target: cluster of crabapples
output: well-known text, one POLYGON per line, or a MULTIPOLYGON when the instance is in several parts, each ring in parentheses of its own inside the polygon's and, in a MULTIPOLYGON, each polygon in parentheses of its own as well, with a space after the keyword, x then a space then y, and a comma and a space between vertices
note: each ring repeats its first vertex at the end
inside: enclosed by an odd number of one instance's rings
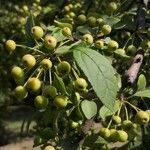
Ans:
MULTIPOLYGON (((51 81, 53 77, 50 77, 50 82, 48 85, 44 85, 44 83, 40 79, 42 75, 42 72, 44 75, 44 72, 49 72, 49 76, 51 76, 51 73, 56 72, 61 78, 70 74, 72 68, 69 62, 64 60, 65 61, 59 61, 56 66, 53 63, 50 59, 51 55, 53 54, 54 50, 57 46, 57 42, 58 43, 56 38, 52 36, 47 34, 48 35, 45 35, 43 43, 44 47, 48 51, 45 55, 41 60, 37 60, 35 56, 34 55, 29 53, 24 55, 21 60, 22 61, 22 65, 24 69, 18 66, 14 66, 11 71, 11 74, 14 79, 18 85, 14 91, 16 98, 20 100, 27 98, 29 92, 30 93, 34 93, 37 95, 34 100, 34 104, 37 109, 46 109, 49 103, 49 98, 53 99, 53 103, 56 107, 61 108, 65 108, 69 102, 69 97, 66 95, 61 95, 57 89, 57 88, 52 85, 52 81, 51 81), (25 72, 24 70, 29 71, 34 68, 36 68, 33 72, 30 77, 26 79, 25 72)), ((85 92, 87 89, 88 84, 86 80, 84 78, 80 78, 78 77, 73 83, 74 87, 77 92, 76 93, 78 97, 79 100, 80 98, 79 92, 85 92)), ((36 26, 32 27, 31 32, 35 40, 39 40, 44 36, 44 32, 42 28, 39 26, 36 26)), ((6 49, 11 53, 15 51, 15 50, 18 45, 12 40, 7 40, 5 44, 6 49)), ((62 34, 65 36, 71 36, 71 31, 68 27, 64 27, 62 30, 62 34)))
POLYGON ((130 119, 122 120, 120 116, 118 115, 113 115, 110 122, 108 127, 102 127, 100 130, 100 135, 106 140, 110 142, 118 142, 116 141, 122 142, 126 142, 128 140, 130 141, 135 139, 139 133, 140 129, 140 126, 143 125, 148 124, 150 120, 150 110, 146 110, 146 111, 139 110, 134 117, 135 118, 130 119))

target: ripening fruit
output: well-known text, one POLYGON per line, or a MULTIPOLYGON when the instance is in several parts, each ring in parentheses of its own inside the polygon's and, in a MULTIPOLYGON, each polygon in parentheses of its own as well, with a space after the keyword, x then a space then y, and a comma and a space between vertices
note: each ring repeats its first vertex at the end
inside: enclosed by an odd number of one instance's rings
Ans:
POLYGON ((122 142, 126 142, 128 138, 128 134, 126 132, 122 130, 118 130, 117 133, 118 131, 118 141, 122 142))
POLYGON ((143 111, 139 111, 139 113, 138 111, 135 117, 135 119, 136 123, 140 124, 144 124, 149 122, 150 118, 149 119, 149 114, 147 112, 143 111))
POLYGON ((114 51, 116 56, 121 56, 126 55, 125 50, 121 48, 118 49, 114 51))
POLYGON ((84 91, 87 87, 88 85, 85 79, 81 78, 80 78, 76 79, 76 81, 74 83, 75 89, 79 90, 80 91, 84 91))
POLYGON ((54 103, 56 107, 61 108, 65 108, 67 106, 68 102, 68 97, 66 96, 58 95, 60 96, 56 96, 54 100, 54 103))
POLYGON ((46 35, 44 39, 44 44, 47 49, 51 50, 55 48, 57 44, 57 39, 55 37, 48 35, 46 35))
POLYGON ((16 79, 19 79, 24 77, 24 71, 22 70, 23 69, 17 66, 16 66, 12 68, 11 73, 12 77, 16 79))
POLYGON ((16 43, 12 40, 7 40, 5 44, 6 49, 10 52, 13 52, 16 48, 16 43))
POLYGON ((32 26, 31 33, 32 33, 34 38, 37 39, 37 40, 42 38, 44 34, 43 29, 39 26, 34 26, 33 28, 32 26))
POLYGON ((79 123, 72 120, 69 120, 69 125, 71 129, 75 129, 79 127, 79 123))
POLYGON ((150 41, 147 39, 143 40, 141 43, 141 47, 144 49, 149 49, 150 47, 150 41))
POLYGON ((82 14, 78 16, 77 21, 78 24, 82 25, 86 23, 86 16, 82 14))
POLYGON ((112 122, 116 125, 117 125, 121 123, 121 118, 118 116, 113 116, 112 118, 112 122))
POLYGON ((113 40, 110 40, 108 43, 108 50, 112 50, 113 51, 117 49, 118 49, 119 46, 117 42, 113 40))
POLYGON ((88 44, 92 44, 93 43, 93 39, 92 35, 88 34, 83 35, 83 38, 82 38, 84 42, 88 44))
POLYGON ((135 54, 137 50, 135 46, 133 45, 129 45, 126 49, 126 54, 130 56, 136 55, 135 54))
POLYGON ((64 9, 65 12, 69 12, 70 11, 70 7, 69 6, 65 6, 64 9))
POLYGON ((73 5, 72 4, 68 4, 68 7, 71 9, 73 9, 73 5))
POLYGON ((23 86, 18 86, 16 87, 14 93, 15 91, 15 95, 17 99, 21 100, 27 97, 28 93, 25 87, 23 86))
POLYGON ((133 123, 129 120, 124 120, 122 124, 123 129, 127 131, 128 131, 133 127, 133 123))
POLYGON ((100 26, 103 25, 104 25, 104 20, 101 18, 99 18, 96 20, 96 24, 100 26))
POLYGON ((63 61, 59 63, 57 67, 57 70, 60 75, 68 74, 70 72, 71 68, 70 64, 66 61, 63 61))
POLYGON ((98 49, 102 49, 104 45, 104 41, 100 40, 97 40, 95 43, 95 47, 98 49))
POLYGON ((27 68, 31 68, 35 66, 36 62, 36 60, 33 55, 29 54, 27 54, 22 57, 22 62, 27 68))
POLYGON ((46 70, 47 70, 52 68, 52 64, 51 60, 47 59, 43 59, 40 63, 42 67, 46 70))
POLYGON ((96 20, 97 22, 96 18, 91 16, 91 17, 88 18, 87 21, 89 25, 89 26, 94 27, 96 26, 96 20))
POLYGON ((110 130, 107 128, 101 128, 99 132, 102 137, 106 139, 108 139, 110 135, 110 130))
POLYGON ((108 10, 111 12, 115 12, 113 11, 117 10, 117 4, 114 2, 110 2, 108 5, 108 10))
POLYGON ((118 133, 116 129, 110 129, 110 133, 109 140, 113 142, 119 141, 118 140, 118 133))
POLYGON ((72 33, 69 27, 64 27, 62 30, 62 34, 67 37, 69 37, 73 34, 72 33))
POLYGON ((105 35, 107 35, 111 33, 111 29, 112 30, 110 25, 103 25, 102 28, 102 33, 105 35))
POLYGON ((49 96, 53 98, 57 96, 57 90, 54 86, 48 85, 46 86, 45 86, 43 90, 43 94, 45 97, 49 97, 49 96))
POLYGON ((46 150, 55 150, 55 148, 54 147, 49 145, 50 146, 47 146, 43 149, 46 150))
POLYGON ((31 92, 35 92, 39 91, 40 87, 41 89, 41 82, 38 78, 32 77, 33 78, 29 78, 27 82, 27 89, 33 91, 31 92))
POLYGON ((45 109, 47 106, 49 102, 47 98, 41 95, 40 95, 36 96, 36 98, 34 100, 34 104, 37 109, 45 109))
POLYGON ((76 16, 74 12, 69 12, 68 15, 72 18, 74 18, 76 16))

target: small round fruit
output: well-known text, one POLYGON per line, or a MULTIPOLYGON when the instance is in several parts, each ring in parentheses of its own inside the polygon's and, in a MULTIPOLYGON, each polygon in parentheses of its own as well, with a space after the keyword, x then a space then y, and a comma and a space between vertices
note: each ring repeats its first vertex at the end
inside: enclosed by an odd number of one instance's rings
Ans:
POLYGON ((71 129, 75 129, 79 127, 79 123, 72 120, 70 120, 69 123, 71 129))
POLYGON ((25 87, 23 86, 17 86, 15 89, 15 95, 17 99, 21 100, 27 97, 28 93, 25 87))
POLYGON ((112 142, 117 142, 118 140, 118 133, 116 129, 110 129, 110 133, 109 140, 112 142))
POLYGON ((88 85, 85 79, 81 78, 78 78, 74 83, 75 89, 76 89, 80 91, 84 91, 87 87, 88 85))
POLYGON ((96 20, 97 22, 96 18, 91 16, 91 17, 88 18, 87 21, 89 25, 89 26, 94 27, 96 26, 96 20))
POLYGON ((46 150, 55 150, 55 148, 54 147, 49 145, 50 146, 47 146, 43 149, 46 150))
POLYGON ((69 6, 65 6, 64 9, 65 12, 69 12, 70 11, 70 7, 69 6))
POLYGON ((104 25, 104 20, 101 18, 99 18, 96 20, 96 24, 100 26, 103 25, 104 25))
POLYGON ((78 16, 77 20, 78 22, 77 23, 81 25, 85 24, 86 22, 86 16, 82 14, 78 16))
POLYGON ((65 108, 67 106, 68 102, 68 97, 60 95, 58 96, 56 96, 54 100, 54 103, 56 107, 61 108, 65 108))
POLYGON ((131 56, 130 55, 132 56, 135 55, 135 54, 137 50, 135 46, 133 45, 129 45, 126 49, 126 50, 127 55, 131 56))
POLYGON ((112 50, 113 51, 117 49, 118 49, 119 46, 117 42, 113 40, 110 40, 108 43, 108 50, 112 50))
POLYGON ((106 139, 109 138, 110 134, 110 130, 107 128, 101 128, 99 132, 102 137, 106 139))
POLYGON ((68 15, 72 18, 74 18, 76 16, 74 12, 69 12, 68 15))
POLYGON ((31 92, 36 92, 40 90, 41 86, 41 82, 38 78, 32 77, 33 78, 29 78, 27 82, 27 89, 33 91, 31 92))
POLYGON ((43 29, 39 26, 34 26, 33 28, 32 26, 31 33, 32 33, 34 38, 37 39, 37 40, 42 38, 44 34, 43 29))
POLYGON ((133 123, 129 120, 124 120, 122 124, 123 129, 127 131, 128 131, 133 127, 133 123))
POLYGON ((47 69, 51 69, 52 68, 52 64, 51 60, 47 59, 43 59, 40 64, 41 64, 42 67, 47 70, 47 69))
POLYGON ((46 97, 50 97, 49 96, 53 98, 57 96, 57 90, 54 86, 48 85, 46 86, 45 87, 43 91, 43 95, 46 97))
POLYGON ((116 125, 117 125, 121 123, 121 118, 118 116, 113 116, 112 118, 112 122, 116 125))
POLYGON ((35 66, 36 62, 36 60, 33 55, 29 54, 27 54, 22 57, 22 62, 27 68, 31 68, 35 66))
POLYGON ((108 5, 108 10, 111 12, 115 12, 113 11, 117 10, 117 4, 114 2, 110 2, 108 5))
POLYGON ((62 34, 67 37, 69 37, 73 34, 72 33, 69 27, 64 27, 62 30, 62 34))
POLYGON ((150 41, 147 39, 143 40, 141 43, 141 47, 144 49, 149 49, 150 47, 150 41))
POLYGON ((17 66, 16 66, 12 68, 11 73, 12 77, 16 79, 19 79, 24 77, 24 71, 22 70, 23 69, 17 66))
POLYGON ((57 39, 55 37, 48 35, 46 35, 44 39, 44 44, 47 49, 51 50, 55 48, 57 44, 57 39))
POLYGON ((122 142, 126 142, 128 138, 128 134, 126 132, 122 130, 118 130, 117 133, 118 131, 118 141, 122 142))
POLYGON ((93 39, 92 35, 88 34, 83 35, 83 38, 82 38, 84 42, 88 44, 92 44, 93 43, 93 39))
POLYGON ((45 109, 47 106, 49 102, 47 98, 41 95, 40 95, 36 96, 36 98, 34 100, 34 104, 37 109, 45 109))
POLYGON ((5 44, 6 49, 10 52, 13 52, 16 48, 16 43, 12 40, 7 40, 5 44))
POLYGON ((125 50, 121 48, 118 49, 114 51, 114 52, 117 57, 119 57, 125 55, 126 55, 125 50))
POLYGON ((100 40, 97 40, 95 43, 95 47, 98 49, 102 49, 104 45, 104 41, 100 40))
POLYGON ((105 35, 107 35, 111 33, 111 29, 112 30, 110 25, 103 25, 102 28, 102 33, 105 35))
POLYGON ((143 111, 139 111, 139 113, 138 111, 135 117, 135 119, 136 123, 140 124, 144 124, 149 122, 150 118, 149 119, 149 114, 147 112, 143 111))
POLYGON ((57 70, 60 75, 68 74, 70 72, 71 68, 70 64, 66 61, 63 61, 59 63, 57 67, 57 70))

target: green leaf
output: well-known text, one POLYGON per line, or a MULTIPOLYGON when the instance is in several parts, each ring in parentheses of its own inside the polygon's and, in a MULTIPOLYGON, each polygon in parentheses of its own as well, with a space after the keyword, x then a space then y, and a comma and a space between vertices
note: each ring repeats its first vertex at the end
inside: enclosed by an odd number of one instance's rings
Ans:
POLYGON ((61 94, 67 94, 67 93, 64 82, 63 82, 62 78, 60 78, 55 72, 54 75, 54 85, 57 89, 60 93, 61 91, 61 94))
POLYGON ((146 90, 136 92, 133 96, 140 97, 145 97, 150 98, 150 89, 146 89, 146 90))
POLYGON ((102 119, 106 119, 105 118, 114 114, 119 110, 120 106, 120 101, 116 101, 114 106, 113 111, 109 110, 106 106, 102 106, 100 110, 99 111, 99 115, 102 119))
POLYGON ((25 28, 27 36, 31 36, 31 29, 34 25, 33 15, 32 14, 28 17, 27 18, 27 22, 26 20, 25 28))
POLYGON ((91 28, 87 26, 80 26, 76 28, 77 31, 83 34, 90 34, 91 32, 91 28))
POLYGON ((93 101, 92 101, 85 100, 81 102, 81 108, 83 113, 87 119, 91 119, 93 116, 97 114, 97 106, 95 102, 93 101))
POLYGON ((97 52, 85 46, 79 45, 74 47, 73 48, 73 54, 76 61, 78 65, 83 71, 87 77, 97 95, 100 99, 102 102, 108 109, 113 110, 114 105, 116 98, 117 91, 118 87, 117 80, 114 74, 114 70, 109 61, 104 56, 97 52))
POLYGON ((140 91, 145 90, 146 86, 146 79, 144 75, 142 73, 138 78, 137 87, 138 85, 138 91, 140 91))
POLYGON ((62 46, 56 49, 55 54, 61 55, 66 53, 69 52, 69 51, 71 47, 72 46, 68 46, 64 45, 65 46, 62 46))

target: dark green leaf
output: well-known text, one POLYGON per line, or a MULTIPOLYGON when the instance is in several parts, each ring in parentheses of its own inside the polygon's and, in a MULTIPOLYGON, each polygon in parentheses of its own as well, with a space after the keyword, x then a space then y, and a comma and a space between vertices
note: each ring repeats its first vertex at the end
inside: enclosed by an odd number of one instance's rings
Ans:
POLYGON ((97 52, 85 46, 80 45, 73 47, 73 54, 76 61, 78 65, 83 71, 87 77, 97 95, 105 106, 109 108, 107 109, 113 110, 114 104, 115 104, 116 96, 118 88, 117 81, 115 75, 114 70, 109 61, 103 56, 97 52))

